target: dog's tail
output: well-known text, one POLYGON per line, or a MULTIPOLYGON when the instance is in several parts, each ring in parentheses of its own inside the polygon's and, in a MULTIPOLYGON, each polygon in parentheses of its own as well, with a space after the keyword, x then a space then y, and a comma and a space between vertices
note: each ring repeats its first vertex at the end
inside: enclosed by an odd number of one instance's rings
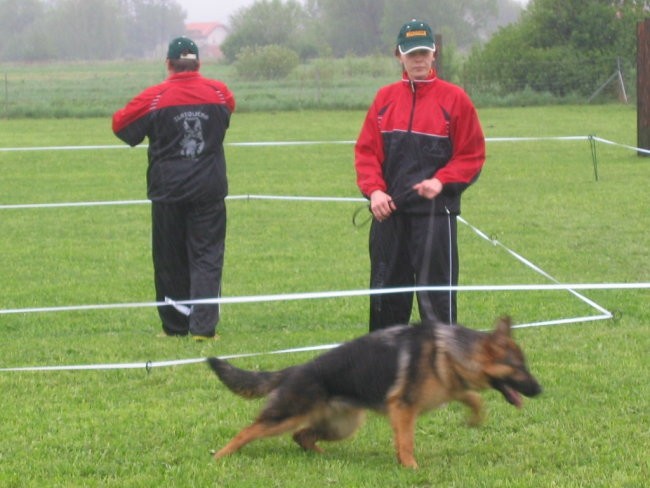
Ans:
POLYGON ((234 393, 246 398, 257 398, 266 396, 274 389, 285 375, 287 370, 283 370, 271 372, 261 372, 245 370, 236 367, 224 360, 214 357, 209 357, 207 360, 211 368, 217 375, 224 385, 234 393))

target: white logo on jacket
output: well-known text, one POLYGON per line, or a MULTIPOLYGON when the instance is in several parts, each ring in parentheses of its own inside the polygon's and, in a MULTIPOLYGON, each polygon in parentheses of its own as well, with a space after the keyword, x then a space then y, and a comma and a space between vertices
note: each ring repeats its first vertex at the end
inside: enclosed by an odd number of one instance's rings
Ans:
POLYGON ((183 126, 184 134, 180 144, 181 144, 181 155, 186 158, 195 159, 203 152, 205 145, 201 121, 198 116, 183 117, 183 126))

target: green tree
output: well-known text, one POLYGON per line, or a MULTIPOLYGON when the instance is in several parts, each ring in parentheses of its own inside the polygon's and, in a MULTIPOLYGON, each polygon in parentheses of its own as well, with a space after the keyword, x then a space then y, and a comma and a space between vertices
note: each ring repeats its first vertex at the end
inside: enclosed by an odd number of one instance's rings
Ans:
POLYGON ((390 46, 394 46, 396 36, 402 24, 413 18, 420 19, 429 23, 436 34, 441 34, 446 44, 451 44, 463 49, 467 49, 487 37, 488 21, 497 17, 497 7, 496 0, 393 0, 386 3, 382 24, 383 38, 385 43, 390 46))
POLYGON ((0 0, 0 60, 91 59, 110 59, 126 56, 139 57, 150 56, 161 50, 169 39, 184 32, 184 13, 176 0, 0 0))
POLYGON ((501 28, 510 24, 518 21, 523 10, 522 5, 513 0, 496 0, 496 9, 497 13, 496 17, 488 19, 485 29, 489 37, 490 37, 501 28))
POLYGON ((387 47, 382 38, 381 25, 387 0, 310 0, 313 9, 312 18, 317 19, 314 23, 322 38, 330 47, 335 56, 344 56, 349 54, 362 55, 386 52, 387 47))
POLYGON ((284 2, 280 0, 260 0, 248 8, 241 9, 230 17, 231 27, 231 33, 221 46, 222 50, 228 61, 233 62, 242 49, 273 45, 282 46, 292 48, 298 53, 301 49, 301 43, 304 38, 301 34, 305 29, 307 24, 307 15, 300 3, 295 0, 284 2))
POLYGON ((24 59, 33 61, 47 58, 46 53, 47 42, 39 36, 38 22, 44 14, 44 4, 39 0, 0 0, 0 37, 3 41, 0 45, 0 59, 10 60, 14 61, 24 59))
POLYGON ((298 66, 299 62, 298 54, 294 51, 285 47, 274 45, 268 45, 264 46, 246 47, 240 51, 234 64, 235 69, 239 77, 248 81, 255 80, 273 80, 285 78, 298 66))
POLYGON ((330 52, 338 57, 349 55, 367 55, 390 52, 394 46, 397 33, 402 24, 415 16, 429 22, 438 34, 442 34, 447 45, 456 45, 467 50, 472 44, 483 41, 495 28, 498 17, 498 5, 514 5, 511 0, 306 0, 303 6, 292 0, 259 0, 249 8, 241 10, 231 17, 231 33, 221 47, 228 60, 233 61, 242 48, 272 44, 293 48, 304 59, 315 53, 322 55, 330 52))
POLYGON ((465 85, 475 84, 500 88, 505 93, 529 88, 558 95, 573 93, 584 95, 591 94, 614 70, 619 59, 628 67, 635 66, 636 48, 636 22, 646 14, 650 2, 618 0, 532 0, 519 21, 500 30, 484 45, 474 50, 467 63, 465 85))
POLYGON ((162 55, 161 51, 171 39, 179 36, 185 33, 184 20, 185 14, 178 2, 171 0, 122 0, 122 4, 128 4, 127 15, 123 18, 121 23, 124 30, 121 46, 122 55, 136 58, 162 55))
POLYGON ((28 28, 43 12, 43 3, 39 0, 0 0, 0 31, 3 35, 3 47, 5 46, 4 42, 8 41, 10 36, 18 36, 28 28))
POLYGON ((52 41, 59 58, 66 59, 111 59, 115 53, 114 46, 115 34, 121 30, 118 23, 119 5, 113 0, 58 0, 49 18, 50 32, 55 33, 52 37, 52 41))

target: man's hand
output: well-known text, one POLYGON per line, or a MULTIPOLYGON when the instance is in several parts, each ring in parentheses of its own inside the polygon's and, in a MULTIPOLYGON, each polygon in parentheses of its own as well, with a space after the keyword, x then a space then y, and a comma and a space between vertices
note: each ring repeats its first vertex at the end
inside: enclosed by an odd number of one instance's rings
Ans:
POLYGON ((396 208, 391 196, 380 190, 375 190, 370 196, 370 208, 373 215, 380 222, 388 218, 396 208))
POLYGON ((435 177, 430 179, 426 179, 417 184, 413 186, 413 189, 421 196, 428 199, 433 199, 442 191, 443 187, 442 183, 435 177))

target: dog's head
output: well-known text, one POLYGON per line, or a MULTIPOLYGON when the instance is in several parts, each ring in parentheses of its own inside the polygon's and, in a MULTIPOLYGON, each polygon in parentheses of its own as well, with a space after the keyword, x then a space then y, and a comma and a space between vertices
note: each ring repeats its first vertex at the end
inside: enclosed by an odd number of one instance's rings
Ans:
POLYGON ((485 351, 487 358, 483 368, 484 374, 488 377, 491 387, 501 392, 505 399, 514 406, 520 407, 522 403, 520 393, 530 398, 542 393, 542 388, 536 379, 528 370, 523 352, 513 339, 511 333, 512 322, 510 317, 502 317, 497 322, 494 331, 489 334, 485 342, 485 351))

